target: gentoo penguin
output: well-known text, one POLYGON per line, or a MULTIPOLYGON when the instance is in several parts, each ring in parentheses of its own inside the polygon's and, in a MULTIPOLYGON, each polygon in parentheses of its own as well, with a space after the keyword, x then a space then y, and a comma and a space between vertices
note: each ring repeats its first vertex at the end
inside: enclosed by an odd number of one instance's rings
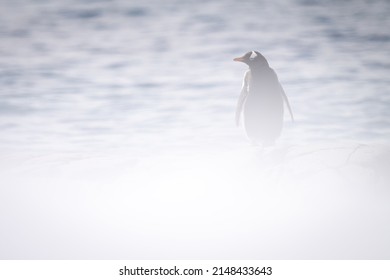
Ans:
POLYGON ((293 115, 287 97, 274 71, 269 65, 265 57, 256 51, 250 51, 243 56, 234 59, 234 61, 242 62, 248 65, 250 69, 245 72, 241 93, 237 104, 236 113, 236 124, 239 125, 240 118, 242 111, 244 116, 244 125, 248 138, 256 145, 260 143, 264 146, 268 146, 273 145, 276 139, 280 136, 283 123, 283 101, 285 102, 289 110, 292 120, 294 120, 293 115))

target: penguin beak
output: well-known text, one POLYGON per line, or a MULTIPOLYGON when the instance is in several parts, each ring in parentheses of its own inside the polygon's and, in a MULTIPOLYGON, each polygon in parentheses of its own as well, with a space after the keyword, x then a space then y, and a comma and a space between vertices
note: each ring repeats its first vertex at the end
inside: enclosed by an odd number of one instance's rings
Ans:
POLYGON ((243 57, 236 57, 238 58, 234 58, 233 61, 244 62, 245 62, 245 58, 243 57))

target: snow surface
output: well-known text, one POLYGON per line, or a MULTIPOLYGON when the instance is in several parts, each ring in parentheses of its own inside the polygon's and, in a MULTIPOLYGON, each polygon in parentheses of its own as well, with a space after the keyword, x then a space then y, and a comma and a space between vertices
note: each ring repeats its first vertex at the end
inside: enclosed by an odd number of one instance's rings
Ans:
POLYGON ((0 259, 390 259, 390 253, 390 113, 389 80, 390 18, 390 2, 386 1, 151 1, 99 1, 1 0, 0 5, 0 259), (275 70, 290 100, 296 121, 292 124, 286 113, 284 131, 276 146, 264 149, 250 146, 243 131, 234 126, 234 114, 245 66, 231 60, 251 50, 259 50, 275 70))

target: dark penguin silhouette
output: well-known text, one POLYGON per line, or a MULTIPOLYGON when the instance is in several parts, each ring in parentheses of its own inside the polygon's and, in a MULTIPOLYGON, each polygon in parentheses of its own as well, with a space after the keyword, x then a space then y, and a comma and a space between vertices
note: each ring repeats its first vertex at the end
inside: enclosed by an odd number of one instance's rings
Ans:
POLYGON ((236 124, 239 125, 240 117, 243 111, 244 119, 244 126, 248 137, 255 145, 260 143, 264 146, 268 146, 273 145, 276 139, 280 136, 283 124, 283 101, 285 102, 289 110, 292 120, 294 120, 290 106, 286 95, 274 71, 269 65, 265 57, 256 51, 251 51, 240 57, 233 60, 245 63, 249 66, 249 70, 245 73, 242 90, 238 102, 236 112, 236 124))

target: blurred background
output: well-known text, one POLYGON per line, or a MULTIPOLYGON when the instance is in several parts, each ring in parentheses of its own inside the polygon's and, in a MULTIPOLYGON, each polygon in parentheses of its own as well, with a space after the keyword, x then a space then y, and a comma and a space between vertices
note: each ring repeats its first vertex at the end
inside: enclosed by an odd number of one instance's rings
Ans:
POLYGON ((390 124, 390 2, 386 0, 317 1, 313 0, 265 1, 89 0, 0 0, 0 249, 0 258, 131 258, 135 259, 182 258, 264 258, 269 259, 310 258, 390 258, 390 226, 384 223, 390 212, 388 183, 390 124), (291 123, 287 114, 283 133, 274 150, 267 151, 250 146, 242 128, 234 127, 234 112, 246 66, 231 60, 251 50, 261 51, 278 75, 292 107, 297 122, 291 123))

